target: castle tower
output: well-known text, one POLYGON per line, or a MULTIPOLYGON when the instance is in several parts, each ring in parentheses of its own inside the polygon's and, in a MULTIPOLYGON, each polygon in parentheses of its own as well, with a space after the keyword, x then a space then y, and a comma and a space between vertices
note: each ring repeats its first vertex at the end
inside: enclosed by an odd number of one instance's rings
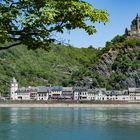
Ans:
POLYGON ((10 98, 13 100, 15 100, 17 97, 16 91, 18 90, 18 85, 17 81, 13 76, 13 78, 10 83, 10 98))
POLYGON ((132 22, 131 25, 131 29, 129 33, 131 35, 129 36, 140 37, 140 16, 137 14, 135 18, 132 22))

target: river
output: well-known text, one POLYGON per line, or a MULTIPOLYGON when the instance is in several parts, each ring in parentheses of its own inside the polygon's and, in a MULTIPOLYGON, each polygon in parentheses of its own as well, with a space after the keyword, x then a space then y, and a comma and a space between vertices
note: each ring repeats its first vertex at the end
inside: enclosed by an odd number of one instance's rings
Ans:
POLYGON ((126 140, 140 140, 140 109, 136 108, 78 108, 0 108, 0 140, 126 140))

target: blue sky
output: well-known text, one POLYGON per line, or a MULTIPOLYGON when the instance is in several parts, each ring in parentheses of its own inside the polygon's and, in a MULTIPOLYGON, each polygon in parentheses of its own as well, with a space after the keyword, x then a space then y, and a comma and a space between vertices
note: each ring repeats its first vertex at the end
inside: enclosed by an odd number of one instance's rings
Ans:
POLYGON ((94 25, 96 25, 97 33, 91 36, 90 36, 82 30, 76 30, 69 32, 71 33, 66 33, 62 36, 65 41, 68 42, 69 39, 70 44, 71 44, 76 47, 87 47, 90 45, 91 45, 97 48, 98 47, 104 47, 106 41, 110 41, 112 38, 118 34, 123 34, 126 27, 129 28, 130 28, 131 21, 134 19, 137 13, 139 13, 140 16, 140 0, 84 0, 92 4, 95 8, 102 9, 106 9, 110 15, 109 20, 110 18, 110 22, 105 25, 104 26, 101 22, 100 24, 98 23, 94 25))

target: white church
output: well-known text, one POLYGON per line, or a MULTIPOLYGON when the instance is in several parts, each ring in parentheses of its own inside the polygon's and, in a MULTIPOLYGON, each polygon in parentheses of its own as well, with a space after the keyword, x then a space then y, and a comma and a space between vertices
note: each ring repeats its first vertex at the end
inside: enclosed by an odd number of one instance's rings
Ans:
POLYGON ((17 95, 16 91, 18 90, 18 83, 16 79, 14 78, 13 78, 10 83, 10 96, 11 100, 16 100, 17 99, 17 95))

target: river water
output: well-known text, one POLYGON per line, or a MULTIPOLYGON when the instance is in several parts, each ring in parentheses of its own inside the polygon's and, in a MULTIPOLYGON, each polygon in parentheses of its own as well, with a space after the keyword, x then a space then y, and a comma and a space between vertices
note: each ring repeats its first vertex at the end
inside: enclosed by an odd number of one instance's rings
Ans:
POLYGON ((140 109, 133 108, 131 109, 121 108, 67 108, 0 108, 0 140, 140 140, 140 109))

